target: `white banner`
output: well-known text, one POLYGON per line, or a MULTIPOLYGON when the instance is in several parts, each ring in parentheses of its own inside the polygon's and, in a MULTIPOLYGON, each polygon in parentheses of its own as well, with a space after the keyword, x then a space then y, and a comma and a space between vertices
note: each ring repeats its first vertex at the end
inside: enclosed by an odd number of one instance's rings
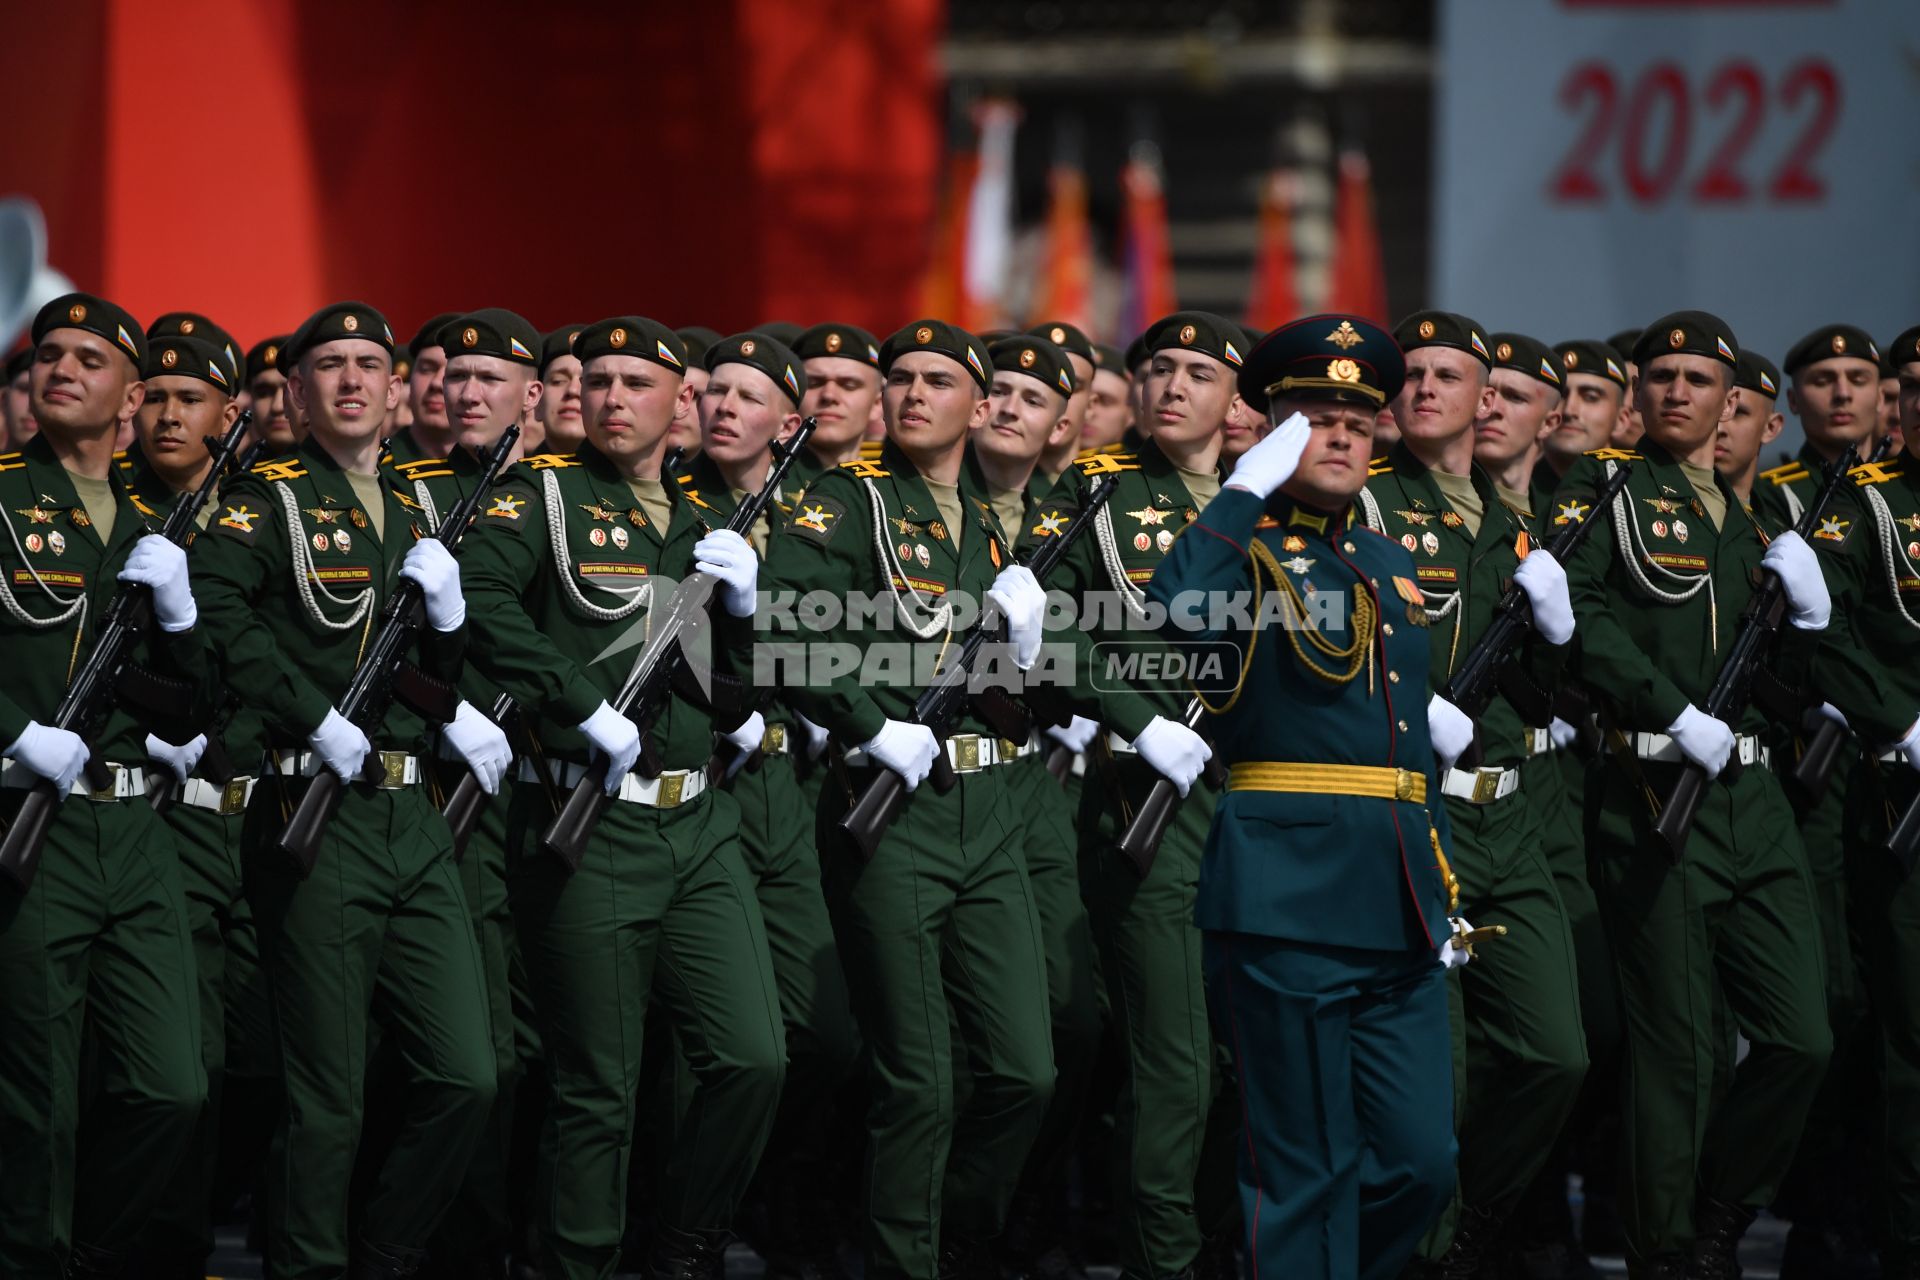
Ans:
POLYGON ((1883 343, 1920 318, 1920 4, 1912 0, 1446 0, 1439 43, 1432 305, 1464 312, 1492 330, 1516 330, 1550 342, 1605 335, 1684 307, 1706 309, 1727 319, 1740 343, 1778 362, 1791 344, 1818 324, 1857 323, 1883 343))

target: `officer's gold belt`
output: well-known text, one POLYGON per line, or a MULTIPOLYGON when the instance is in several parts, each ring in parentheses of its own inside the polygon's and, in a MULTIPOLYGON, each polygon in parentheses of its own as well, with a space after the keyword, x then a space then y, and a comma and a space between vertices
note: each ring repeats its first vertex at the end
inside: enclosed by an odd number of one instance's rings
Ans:
POLYGON ((1424 773, 1388 767, 1257 761, 1231 765, 1227 790, 1345 795, 1425 803, 1428 781, 1424 773))

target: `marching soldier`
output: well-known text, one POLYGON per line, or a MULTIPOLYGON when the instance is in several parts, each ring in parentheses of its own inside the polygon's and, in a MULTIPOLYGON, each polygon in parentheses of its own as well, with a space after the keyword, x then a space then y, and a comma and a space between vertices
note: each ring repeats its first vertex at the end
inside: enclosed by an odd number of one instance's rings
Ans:
POLYGON ((453 449, 455 433, 449 422, 443 380, 448 356, 437 340, 443 327, 460 313, 448 312, 433 316, 421 327, 404 350, 406 355, 396 358, 396 378, 402 360, 407 366, 403 396, 410 412, 405 426, 389 426, 387 434, 390 438, 388 455, 393 462, 404 463, 426 458, 446 458, 453 449))
POLYGON ((484 1130, 496 1087, 482 969, 446 826, 422 786, 423 717, 397 701, 379 725, 357 726, 335 707, 399 578, 413 579, 423 592, 428 622, 417 660, 429 678, 455 679, 467 631, 458 568, 421 522, 418 504, 377 472, 382 426, 398 397, 388 326, 374 309, 351 301, 323 308, 304 323, 281 352, 290 395, 310 432, 299 448, 232 481, 193 557, 210 619, 224 637, 225 683, 264 716, 273 779, 255 790, 245 821, 247 893, 260 936, 287 1095, 267 1172, 269 1261, 282 1280, 350 1274, 354 1280, 412 1276, 484 1130), (359 1213, 358 1239, 349 1240, 347 1198, 362 1113, 369 1030, 375 1019, 396 1041, 408 1070, 406 1119, 359 1213), (307 876, 275 843, 308 778, 329 768, 347 784, 307 876), (377 786, 363 782, 365 762, 376 751, 384 772, 377 786))
POLYGON ((290 335, 277 335, 261 341, 247 351, 244 366, 246 385, 254 415, 249 431, 252 439, 263 441, 263 453, 268 456, 276 456, 292 449, 297 442, 299 430, 293 417, 289 398, 285 390, 286 379, 279 366, 279 360, 290 335))
POLYGON ((709 348, 722 339, 718 332, 704 326, 688 326, 676 331, 687 351, 685 382, 693 396, 678 408, 667 435, 667 449, 680 451, 682 468, 691 463, 700 448, 701 434, 697 402, 707 383, 708 375, 704 360, 709 348))
POLYGON ((571 454, 585 437, 581 408, 580 360, 572 353, 572 344, 585 325, 571 324, 545 334, 540 349, 539 378, 545 388, 537 410, 545 430, 543 452, 571 454))
POLYGON ((0 698, 0 812, 11 825, 31 787, 48 779, 60 797, 31 887, 0 881, 0 1197, 0 1271, 23 1280, 118 1276, 193 1135, 206 1096, 192 942, 172 837, 147 803, 144 736, 158 725, 202 718, 207 656, 182 549, 147 533, 153 512, 140 506, 116 475, 112 449, 119 422, 142 404, 145 337, 132 316, 106 300, 76 292, 48 302, 33 322, 32 409, 41 431, 20 450, 0 456, 0 515, 9 535, 0 546, 0 588, 8 616, 0 625, 13 678, 0 698), (186 682, 193 705, 113 710, 88 741, 52 723, 65 687, 91 652, 100 620, 122 581, 150 587, 155 622, 135 652, 158 675, 186 682), (80 1144, 82 1022, 97 1050, 97 1089, 86 1101, 89 1140, 80 1144), (105 771, 103 787, 81 779, 88 764, 105 771))
POLYGON ((796 460, 789 473, 798 489, 803 489, 821 475, 843 463, 863 456, 861 447, 871 422, 879 416, 882 386, 878 340, 863 328, 828 322, 805 330, 795 340, 792 353, 805 364, 806 390, 800 409, 801 417, 814 417, 817 424, 802 456, 796 460))
POLYGON ((1764 515, 1785 527, 1796 524, 1808 501, 1820 487, 1822 474, 1830 460, 1849 450, 1864 458, 1879 435, 1879 351, 1865 332, 1852 325, 1834 324, 1814 330, 1794 345, 1781 365, 1787 377, 1788 404, 1801 423, 1806 440, 1798 456, 1761 473, 1755 503, 1764 515))
POLYGON ((1711 465, 1719 421, 1728 413, 1739 350, 1730 328, 1707 312, 1678 312, 1647 328, 1635 349, 1635 406, 1647 430, 1637 455, 1602 449, 1579 464, 1557 490, 1555 521, 1606 520, 1567 568, 1581 635, 1578 674, 1596 694, 1609 747, 1588 801, 1589 851, 1619 982, 1627 1035, 1626 1175, 1621 1206, 1631 1269, 1636 1276, 1733 1276, 1737 1241, 1784 1174, 1831 1049, 1820 970, 1815 899, 1790 809, 1759 738, 1765 722, 1756 708, 1729 725, 1702 709, 1762 567, 1780 576, 1792 614, 1773 665, 1790 685, 1811 654, 1831 607, 1812 551, 1794 535, 1775 536, 1715 477, 1711 465), (1650 828, 1686 763, 1711 779, 1679 865, 1669 860, 1650 828), (1715 1000, 1722 998, 1752 1049, 1717 1097, 1715 1000), (1633 464, 1626 491, 1603 512, 1592 505, 1612 466, 1633 464))
POLYGON ((1566 382, 1560 420, 1543 442, 1542 455, 1534 477, 1534 487, 1550 495, 1560 478, 1587 452, 1609 445, 1628 392, 1628 376, 1625 363, 1608 344, 1583 339, 1561 342, 1553 348, 1554 358, 1561 362, 1566 382))
POLYGON ((33 347, 27 346, 9 355, 0 378, 0 436, 0 445, 11 450, 21 450, 37 431, 37 424, 31 414, 30 372, 33 361, 33 347))
MULTIPOLYGON (((242 348, 223 327, 202 314, 188 311, 174 311, 158 316, 146 329, 149 342, 159 338, 176 336, 194 338, 215 348, 233 385, 241 388, 245 367, 242 348)), ((241 403, 239 408, 244 409, 247 404, 241 403)))
POLYGON ((1091 396, 1096 354, 1092 342, 1078 326, 1059 321, 1049 321, 1027 329, 1027 335, 1044 338, 1066 352, 1075 386, 1065 414, 1067 431, 1063 438, 1048 445, 1035 469, 1031 484, 1035 499, 1043 499, 1082 449, 1080 441, 1091 396))
MULTIPOLYGON (((1052 1095, 1054 1070, 1048 1032, 1046 965, 999 733, 970 705, 944 743, 911 718, 919 671, 961 642, 952 596, 991 600, 1016 627, 1014 661, 1037 654, 1044 598, 1031 574, 1014 564, 976 475, 964 465, 968 432, 987 418, 991 358, 978 338, 943 322, 922 319, 893 334, 881 348, 888 440, 878 462, 848 462, 815 480, 772 545, 767 568, 770 591, 874 597, 888 610, 877 627, 854 627, 845 620, 790 647, 812 670, 780 680, 792 705, 851 748, 835 759, 822 791, 816 825, 837 944, 872 1067, 863 1211, 868 1229, 866 1274, 873 1280, 992 1272, 985 1246, 1003 1227, 1010 1197, 1052 1095), (911 792, 869 863, 846 845, 836 823, 882 768, 897 773, 911 792), (966 1110, 955 1114, 953 1054, 966 1053, 973 1086, 966 1110), (922 784, 943 751, 958 780, 946 794, 922 784), (841 654, 860 659, 852 671, 827 660, 841 654)), ((762 631, 781 636, 778 617, 762 631)))
POLYGON ((1475 463, 1476 434, 1510 465, 1509 478, 1526 485, 1532 471, 1523 446, 1538 440, 1558 405, 1560 364, 1542 344, 1511 333, 1491 340, 1466 316, 1427 310, 1403 319, 1393 334, 1405 357, 1405 383, 1393 403, 1402 441, 1373 466, 1361 503, 1368 523, 1413 555, 1431 643, 1429 712, 1462 915, 1482 928, 1504 927, 1505 935, 1459 976, 1454 1042, 1466 1068, 1459 1082, 1460 1209, 1449 1245, 1442 1230, 1429 1248, 1435 1275, 1471 1275, 1500 1237, 1506 1219, 1548 1154, 1579 1092, 1587 1065, 1570 928, 1543 849, 1546 809, 1522 790, 1521 766, 1548 745, 1552 697, 1574 628, 1563 568, 1531 542, 1524 491, 1505 501, 1492 475, 1475 463), (1472 770, 1451 767, 1475 729, 1440 693, 1487 626, 1509 581, 1523 588, 1532 607, 1533 629, 1512 658, 1514 672, 1477 727, 1484 761, 1472 770))
POLYGON ((715 650, 742 656, 750 638, 757 562, 745 540, 720 528, 660 474, 669 423, 692 390, 683 382, 687 351, 675 333, 650 320, 622 317, 586 326, 572 345, 582 364, 585 441, 575 455, 534 457, 515 469, 486 505, 461 559, 474 603, 474 665, 518 702, 533 739, 507 814, 507 871, 511 904, 551 1082, 536 1203, 547 1274, 567 1280, 610 1275, 620 1255, 646 1012, 657 989, 696 1081, 694 1097, 665 1168, 653 1266, 660 1275, 717 1276, 727 1228, 765 1142, 783 1077, 780 1008, 760 912, 738 839, 739 809, 730 795, 707 788, 713 715, 679 688, 644 745, 635 724, 611 705, 654 611, 665 612, 658 585, 698 569, 716 577, 715 650), (560 802, 585 773, 591 753, 607 758, 609 804, 576 869, 539 843, 560 802), (645 744, 657 765, 650 777, 633 771, 645 744))
POLYGON ((1489 472, 1501 500, 1531 521, 1545 514, 1546 493, 1537 483, 1545 443, 1559 428, 1565 408, 1568 388, 1561 358, 1539 341, 1516 333, 1496 333, 1489 338, 1495 352, 1495 364, 1490 376, 1494 397, 1474 422, 1473 461, 1489 472))
POLYGON ((1744 505, 1752 505, 1759 474, 1759 461, 1765 446, 1777 439, 1784 427, 1784 418, 1775 408, 1780 382, 1778 369, 1767 358, 1755 352, 1742 349, 1734 377, 1733 411, 1719 424, 1715 443, 1714 468, 1744 505))
POLYGON ((1122 351, 1109 345, 1094 344, 1095 369, 1079 443, 1082 452, 1102 449, 1119 443, 1133 426, 1132 390, 1122 351))
POLYGON ((1454 1181, 1447 999, 1439 950, 1457 960, 1448 922, 1447 818, 1424 708, 1430 645, 1413 554, 1365 527, 1354 504, 1364 483, 1375 412, 1400 390, 1403 358, 1387 334, 1360 318, 1316 315, 1276 330, 1253 352, 1239 378, 1242 398, 1266 406, 1277 426, 1241 458, 1222 493, 1174 543, 1147 588, 1177 643, 1230 640, 1240 649, 1238 680, 1226 696, 1205 699, 1229 781, 1209 831, 1197 902, 1211 995, 1233 1052, 1242 1094, 1240 1180, 1249 1251, 1261 1274, 1308 1277, 1393 1277, 1445 1203, 1454 1181), (1253 633, 1182 628, 1204 613, 1182 607, 1248 597, 1267 626, 1253 633))
POLYGON ((1629 391, 1621 406, 1620 418, 1615 422, 1609 445, 1614 448, 1631 449, 1644 431, 1633 388, 1639 371, 1633 354, 1642 330, 1629 327, 1616 333, 1607 340, 1607 345, 1624 365, 1629 391))

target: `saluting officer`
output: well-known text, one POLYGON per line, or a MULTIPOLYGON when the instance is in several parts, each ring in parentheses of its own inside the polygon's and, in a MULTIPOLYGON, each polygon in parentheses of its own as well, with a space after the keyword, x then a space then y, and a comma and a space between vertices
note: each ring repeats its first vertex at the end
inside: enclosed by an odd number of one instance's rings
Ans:
POLYGON ((193 555, 210 622, 224 638, 223 680, 265 719, 271 780, 255 789, 245 817, 246 883, 267 970, 286 1097, 268 1166, 268 1257, 279 1278, 412 1276, 483 1132, 496 1089, 483 973, 445 822, 422 785, 423 716, 396 699, 381 724, 361 727, 336 708, 390 595, 404 576, 421 586, 428 616, 416 661, 430 678, 456 680, 466 639, 466 609, 454 560, 423 525, 419 504, 377 471, 382 425, 397 400, 390 331, 377 310, 345 301, 309 316, 283 351, 289 392, 310 430, 300 447, 231 481, 193 555), (349 1241, 348 1191, 360 1133, 370 1029, 375 1021, 397 1041, 408 1075, 405 1120, 358 1213, 358 1239, 349 1241), (325 768, 347 783, 306 878, 275 845, 306 783, 325 768), (363 766, 376 751, 383 771, 377 785, 363 781, 363 766))
POLYGON ((0 814, 11 824, 30 788, 49 779, 60 796, 31 889, 0 879, 0 1272, 25 1280, 118 1276, 134 1252, 135 1238, 190 1145, 206 1095, 191 935, 172 838, 146 800, 145 735, 202 718, 208 658, 182 551, 148 532, 158 513, 138 502, 117 475, 112 453, 119 422, 142 404, 145 338, 132 316, 106 300, 76 292, 48 302, 33 322, 32 411, 41 429, 21 450, 0 456, 0 603, 0 631, 11 677, 0 697, 0 814), (66 686, 94 648, 100 620, 123 581, 151 587, 155 625, 136 646, 136 658, 159 674, 190 682, 191 706, 116 707, 88 741, 52 724, 66 686), (89 1141, 79 1145, 82 1025, 98 1047, 96 1090, 86 1101, 89 1141), (81 776, 89 761, 106 770, 107 783, 97 790, 81 776))
POLYGON ((1444 956, 1465 959, 1451 941, 1446 812, 1426 718, 1428 619, 1411 552, 1367 528, 1355 502, 1365 482, 1376 412, 1400 391, 1404 359, 1388 334, 1355 316, 1319 315, 1277 329, 1254 350, 1239 378, 1240 394, 1280 423, 1240 459, 1221 494, 1175 542, 1147 588, 1176 644, 1231 641, 1238 651, 1238 681, 1224 697, 1207 696, 1211 734, 1230 777, 1208 834, 1197 899, 1211 996, 1232 1050, 1242 1093, 1240 1176, 1249 1257, 1260 1275, 1388 1280, 1399 1272, 1453 1189, 1452 1092, 1444 956), (1250 603, 1256 630, 1213 623, 1250 603))

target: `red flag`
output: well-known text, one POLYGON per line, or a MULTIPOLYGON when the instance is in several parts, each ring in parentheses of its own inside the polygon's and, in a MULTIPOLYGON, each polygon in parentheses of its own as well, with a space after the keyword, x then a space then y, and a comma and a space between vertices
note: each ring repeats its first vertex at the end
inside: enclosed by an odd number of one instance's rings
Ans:
POLYGON ((1049 175, 1050 200, 1047 223, 1045 271, 1029 318, 1033 321, 1066 321, 1086 330, 1089 326, 1089 290, 1091 271, 1091 239, 1087 211, 1086 177, 1075 164, 1055 163, 1049 175))
POLYGON ((1176 309, 1165 201, 1156 150, 1139 146, 1122 171, 1124 233, 1122 242, 1124 281, 1123 298, 1116 337, 1129 342, 1154 321, 1176 309))
POLYGON ((939 318, 957 316, 962 308, 964 255, 967 234, 968 210, 978 159, 971 150, 958 150, 949 159, 946 186, 935 229, 932 255, 922 284, 920 310, 922 314, 939 318))
POLYGON ((1341 154, 1337 199, 1334 256, 1326 310, 1357 315, 1383 325, 1388 323, 1386 285, 1372 196, 1369 165, 1363 153, 1353 148, 1341 154))
POLYGON ((1246 324, 1257 329, 1270 330, 1298 318, 1300 311, 1296 289, 1296 266, 1292 239, 1291 210, 1293 201, 1292 178, 1283 170, 1274 170, 1263 185, 1253 280, 1246 313, 1246 324))

